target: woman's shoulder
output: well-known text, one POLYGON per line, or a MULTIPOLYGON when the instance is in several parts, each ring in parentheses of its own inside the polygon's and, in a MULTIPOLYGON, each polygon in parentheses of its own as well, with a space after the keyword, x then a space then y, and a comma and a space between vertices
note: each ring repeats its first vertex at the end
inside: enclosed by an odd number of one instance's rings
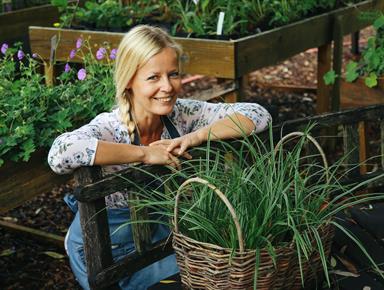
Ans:
POLYGON ((94 118, 90 123, 90 124, 101 123, 111 123, 120 122, 118 108, 115 108, 108 112, 104 112, 100 113, 94 117, 94 118))
POLYGON ((197 100, 189 99, 177 99, 176 103, 175 104, 174 109, 172 113, 173 115, 177 115, 187 113, 189 114, 200 110, 201 108, 206 102, 197 100))

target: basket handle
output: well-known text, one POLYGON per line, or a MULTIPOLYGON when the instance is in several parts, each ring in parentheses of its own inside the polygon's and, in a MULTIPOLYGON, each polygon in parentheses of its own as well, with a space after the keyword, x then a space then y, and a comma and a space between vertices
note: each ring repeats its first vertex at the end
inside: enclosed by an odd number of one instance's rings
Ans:
POLYGON ((324 152, 322 148, 318 142, 310 135, 303 132, 298 131, 296 132, 292 132, 282 137, 275 147, 274 149, 275 155, 279 149, 279 147, 282 147, 283 143, 290 140, 294 139, 294 138, 303 136, 313 143, 316 148, 319 152, 322 158, 322 160, 324 164, 326 176, 327 183, 329 183, 330 178, 329 177, 329 168, 327 160, 324 152))
POLYGON ((174 219, 175 232, 177 233, 179 232, 178 221, 178 212, 179 200, 181 193, 181 189, 187 185, 194 182, 200 183, 206 185, 214 191, 223 202, 224 202, 228 209, 232 217, 235 224, 239 241, 239 249, 242 254, 244 251, 244 245, 243 236, 238 218, 233 207, 225 195, 216 187, 210 183, 208 181, 198 177, 194 177, 194 178, 187 179, 186 181, 182 183, 178 189, 177 194, 175 198, 174 219))

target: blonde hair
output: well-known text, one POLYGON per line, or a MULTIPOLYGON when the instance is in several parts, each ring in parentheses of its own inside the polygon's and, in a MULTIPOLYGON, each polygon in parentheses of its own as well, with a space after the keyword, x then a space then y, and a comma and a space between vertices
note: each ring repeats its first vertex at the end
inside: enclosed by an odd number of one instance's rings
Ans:
POLYGON ((114 75, 114 79, 116 91, 116 96, 117 104, 119 108, 121 121, 127 126, 130 139, 132 143, 134 139, 134 132, 136 127, 131 112, 132 107, 131 100, 131 93, 126 89, 127 85, 133 78, 137 70, 141 67, 152 57, 157 54, 163 49, 168 47, 172 48, 176 51, 178 58, 181 56, 181 47, 172 39, 168 33, 161 28, 147 25, 140 25, 131 29, 123 38, 117 50, 114 75))

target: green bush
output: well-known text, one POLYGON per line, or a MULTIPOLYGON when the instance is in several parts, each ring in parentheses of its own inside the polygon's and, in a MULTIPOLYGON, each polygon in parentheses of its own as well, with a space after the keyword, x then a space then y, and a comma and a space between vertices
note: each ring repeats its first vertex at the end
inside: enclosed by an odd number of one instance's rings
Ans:
MULTIPOLYGON (((41 62, 38 56, 24 55, 20 45, 8 48, 8 44, 3 44, 1 49, 3 56, 0 60, 0 75, 2 80, 0 84, 0 166, 6 160, 20 161, 19 160, 27 161, 32 153, 39 148, 48 148, 55 137, 67 130, 77 127, 87 122, 101 112, 110 110, 114 102, 114 88, 111 67, 112 60, 102 62, 91 54, 85 40, 80 48, 73 50, 72 54, 76 54, 84 59, 84 67, 78 69, 72 68, 66 63, 65 70, 56 78, 56 86, 45 86, 45 77, 39 73, 41 62)), ((109 49, 105 49, 104 60, 108 58, 109 49)))

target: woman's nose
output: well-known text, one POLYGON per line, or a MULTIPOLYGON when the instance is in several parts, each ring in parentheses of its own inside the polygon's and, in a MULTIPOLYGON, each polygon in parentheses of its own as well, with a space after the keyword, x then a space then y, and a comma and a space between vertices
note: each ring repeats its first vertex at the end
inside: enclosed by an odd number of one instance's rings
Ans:
POLYGON ((173 89, 172 83, 171 82, 169 78, 168 77, 164 77, 162 78, 161 87, 161 91, 167 92, 171 92, 173 89))

